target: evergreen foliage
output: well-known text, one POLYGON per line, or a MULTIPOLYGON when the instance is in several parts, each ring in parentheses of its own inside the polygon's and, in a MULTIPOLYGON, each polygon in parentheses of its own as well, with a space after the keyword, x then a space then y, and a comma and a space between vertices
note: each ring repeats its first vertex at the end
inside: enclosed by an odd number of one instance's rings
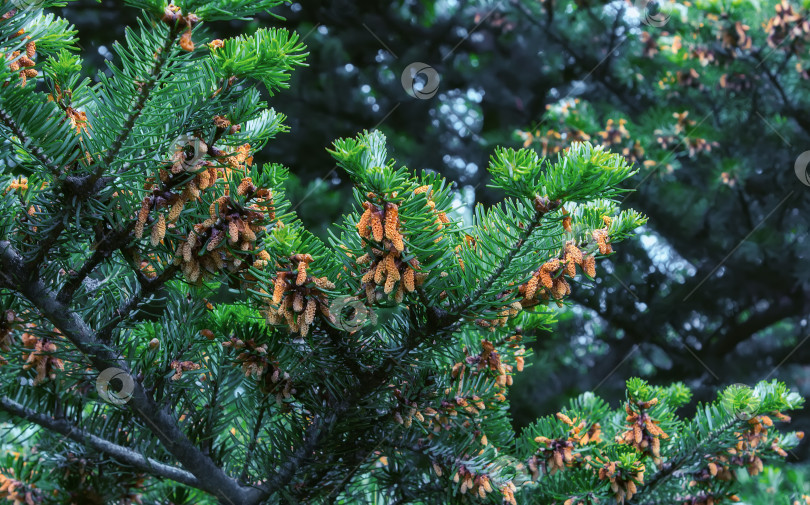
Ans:
POLYGON ((0 38, 7 60, 0 73, 0 129, 5 147, 0 175, 0 399, 5 457, 0 463, 0 498, 13 503, 385 503, 716 503, 734 499, 740 473, 758 474, 766 460, 782 458, 803 436, 774 428, 804 401, 777 381, 724 389, 690 419, 677 413, 691 398, 686 385, 656 386, 630 378, 624 404, 610 405, 589 392, 517 435, 510 426, 508 392, 512 377, 531 362, 529 329, 548 327, 572 290, 597 276, 596 263, 647 220, 641 213, 617 208, 623 183, 636 172, 623 156, 580 142, 547 160, 531 150, 497 149, 490 161, 491 185, 508 195, 498 205, 476 207, 472 221, 464 224, 455 211, 453 185, 434 173, 409 171, 387 156, 385 136, 375 131, 336 141, 329 152, 354 183, 353 211, 337 221, 325 243, 304 228, 284 196, 285 167, 253 164, 253 153, 284 130, 284 117, 264 103, 257 85, 273 93, 286 88, 291 71, 304 64, 305 49, 295 34, 270 28, 227 40, 211 39, 205 22, 249 17, 279 2, 146 0, 127 2, 144 10, 136 25, 114 49, 116 58, 94 84, 84 73, 71 26, 37 7, 4 1, 0 38))

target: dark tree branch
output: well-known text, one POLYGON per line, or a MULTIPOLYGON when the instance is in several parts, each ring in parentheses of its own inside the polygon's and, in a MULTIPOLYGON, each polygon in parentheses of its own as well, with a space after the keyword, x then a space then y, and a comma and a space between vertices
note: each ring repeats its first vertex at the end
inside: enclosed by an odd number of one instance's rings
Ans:
POLYGON ((765 64, 764 59, 760 56, 761 49, 751 53, 754 60, 758 63, 754 70, 761 65, 766 76, 777 92, 782 102, 783 113, 794 119, 805 132, 810 133, 810 121, 804 111, 797 108, 789 98, 787 93, 777 77, 765 64))
MULTIPOLYGON (((611 28, 610 38, 608 46, 608 53, 605 59, 604 71, 609 70, 615 53, 618 47, 616 43, 620 22, 624 17, 625 11, 625 7, 623 6, 618 9, 617 13, 611 28)), ((619 45, 626 40, 626 36, 619 44, 619 45)), ((590 12, 591 12, 591 9, 586 9, 590 12)))
POLYGON ((63 303, 69 304, 73 297, 76 291, 87 277, 97 266, 111 255, 116 250, 124 245, 129 238, 130 232, 134 225, 131 224, 122 230, 110 230, 96 246, 95 250, 75 275, 71 275, 69 279, 62 287, 57 295, 57 300, 63 303))
POLYGON ((36 253, 25 263, 33 270, 42 263, 50 250, 56 242, 66 227, 64 219, 58 219, 47 231, 47 233, 41 241, 37 243, 36 253))
POLYGON ((107 323, 98 331, 97 338, 102 342, 109 342, 112 332, 137 309, 144 300, 163 286, 167 282, 173 278, 175 274, 180 268, 176 265, 171 265, 164 270, 159 276, 153 279, 142 282, 140 291, 134 295, 121 305, 109 319, 107 323))
POLYGON ((126 361, 102 342, 82 318, 56 299, 56 293, 46 287, 41 279, 27 277, 22 257, 16 252, 8 241, 0 241, 0 268, 8 273, 6 282, 11 281, 11 287, 24 296, 39 310, 40 314, 56 326, 64 336, 86 356, 97 370, 102 371, 108 368, 117 368, 129 375, 133 385, 132 396, 126 406, 136 414, 160 441, 167 451, 198 479, 201 489, 217 497, 221 502, 236 505, 258 503, 260 492, 253 488, 242 486, 228 476, 208 457, 192 444, 171 415, 146 394, 142 386, 133 375, 126 361))
POLYGON ((54 174, 58 173, 58 169, 54 165, 54 161, 50 159, 40 147, 33 142, 31 138, 27 136, 23 130, 5 110, 0 109, 0 122, 5 126, 20 140, 19 144, 22 146, 28 146, 27 151, 39 162, 54 174))
POLYGON ((801 313, 803 303, 800 295, 797 293, 792 296, 782 298, 777 304, 762 312, 755 312, 743 322, 730 321, 718 328, 719 333, 716 340, 710 346, 706 346, 706 357, 715 356, 724 356, 735 349, 738 344, 750 338, 758 332, 775 324, 784 319, 801 313))
POLYGON ((6 397, 0 397, 0 409, 49 430, 60 434, 74 441, 111 456, 120 462, 139 470, 157 477, 168 479, 197 488, 201 485, 195 476, 187 471, 156 461, 128 448, 121 446, 77 428, 70 421, 44 415, 34 411, 6 397))

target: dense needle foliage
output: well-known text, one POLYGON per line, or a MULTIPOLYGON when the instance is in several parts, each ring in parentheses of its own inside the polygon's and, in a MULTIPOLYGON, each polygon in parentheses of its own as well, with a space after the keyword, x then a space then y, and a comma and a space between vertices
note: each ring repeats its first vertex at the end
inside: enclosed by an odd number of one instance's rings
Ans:
POLYGON ((454 207, 455 187, 436 173, 403 168, 388 156, 385 135, 375 131, 336 141, 328 151, 354 185, 352 212, 335 221, 326 242, 304 229, 284 195, 285 167, 253 164, 253 154, 285 129, 285 118, 268 106, 259 90, 278 93, 307 55, 296 33, 270 28, 226 40, 215 39, 205 22, 245 18, 276 5, 279 1, 129 1, 144 12, 115 50, 116 57, 95 84, 85 76, 71 25, 45 12, 60 2, 4 2, 0 38, 6 60, 0 74, 0 128, 4 143, 0 189, 0 400, 5 458, 0 464, 0 498, 13 503, 359 503, 717 503, 734 500, 743 474, 757 475, 768 460, 782 458, 803 436, 777 429, 804 400, 777 381, 725 388, 690 419, 677 413, 692 397, 684 384, 656 385, 629 378, 625 402, 611 406, 593 394, 581 395, 516 435, 510 424, 508 392, 514 376, 531 363, 532 330, 549 327, 570 293, 600 274, 598 263, 647 219, 616 204, 635 168, 621 155, 586 142, 574 143, 547 160, 533 150, 498 148, 490 158, 491 186, 507 195, 500 204, 476 207, 470 222, 463 222, 454 207))

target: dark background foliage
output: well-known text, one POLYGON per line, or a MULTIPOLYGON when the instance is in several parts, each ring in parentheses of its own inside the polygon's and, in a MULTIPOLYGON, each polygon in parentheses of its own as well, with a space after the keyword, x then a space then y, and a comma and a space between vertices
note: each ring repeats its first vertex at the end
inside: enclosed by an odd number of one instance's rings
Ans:
MULTIPOLYGON (((709 400, 719 386, 776 377, 810 395, 810 343, 806 343, 809 281, 807 234, 810 189, 796 178, 793 162, 810 147, 807 80, 802 79, 800 52, 790 43, 770 44, 762 23, 775 15, 772 4, 755 13, 744 4, 724 13, 714 4, 673 17, 660 27, 639 23, 628 4, 584 1, 556 5, 552 2, 304 1, 277 10, 283 21, 266 16, 257 25, 277 24, 299 31, 309 49, 308 67, 295 72, 290 88, 270 103, 287 117, 291 132, 270 145, 263 155, 289 166, 294 176, 289 189, 300 217, 316 231, 337 218, 349 202, 347 181, 340 179, 325 149, 335 139, 377 127, 388 135, 393 156, 413 169, 435 169, 458 183, 460 216, 474 202, 492 202, 500 196, 488 187, 484 168, 495 145, 546 147, 552 157, 558 145, 582 132, 619 150, 641 146, 636 190, 624 203, 650 216, 649 223, 637 238, 620 246, 593 287, 581 286, 572 294, 575 305, 559 312, 559 324, 535 344, 535 365, 517 378, 513 399, 514 424, 519 428, 541 415, 552 413, 569 397, 590 389, 616 401, 623 393, 625 378, 636 373, 660 385, 678 380, 693 388, 698 400, 709 400), (399 80, 404 68, 414 62, 425 62, 441 77, 438 93, 425 101, 408 96, 399 80), (562 119, 555 111, 573 98, 580 113, 562 119), (626 118, 626 133, 616 126, 626 118)), ((82 0, 60 13, 76 24, 87 56, 99 67, 135 13, 112 0, 82 0)), ((222 37, 246 27, 237 23, 215 26, 222 37)), ((810 415, 803 413, 793 425, 794 429, 810 429, 810 415)), ((807 459, 806 443, 791 458, 807 459)))

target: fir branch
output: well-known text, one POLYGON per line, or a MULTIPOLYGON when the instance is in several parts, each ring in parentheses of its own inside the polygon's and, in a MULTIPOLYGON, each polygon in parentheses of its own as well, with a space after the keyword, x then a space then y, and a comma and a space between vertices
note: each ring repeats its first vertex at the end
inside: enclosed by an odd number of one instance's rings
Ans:
POLYGON ((281 466, 278 472, 269 479, 267 483, 263 487, 263 493, 262 500, 268 498, 293 478, 304 463, 315 453, 325 437, 335 425, 340 412, 336 410, 325 418, 317 417, 307 429, 303 442, 295 451, 281 466))
POLYGON ((23 267, 22 257, 16 252, 8 241, 0 241, 0 266, 11 275, 3 275, 13 283, 11 287, 27 298, 60 332, 84 354, 99 372, 114 366, 130 376, 134 387, 130 401, 126 404, 144 423, 161 442, 167 451, 198 479, 201 489, 215 496, 222 501, 233 505, 256 503, 260 491, 242 486, 228 476, 193 444, 179 427, 171 415, 146 394, 140 382, 136 380, 125 361, 116 353, 100 341, 87 323, 67 306, 56 299, 56 293, 46 287, 43 281, 37 277, 29 278, 23 267))
MULTIPOLYGON (((245 459, 240 477, 241 481, 246 482, 248 478, 248 470, 257 444, 258 436, 261 430, 264 417, 267 406, 266 398, 262 403, 259 409, 259 413, 254 424, 252 436, 246 451, 245 459)), ((208 418, 209 436, 209 440, 213 440, 213 435, 211 432, 211 428, 213 424, 212 415, 211 413, 208 418)), ((214 398, 216 398, 219 383, 218 380, 215 384, 214 398)), ((216 402, 214 401, 210 411, 213 413, 216 402)))
POLYGON ((75 275, 71 275, 69 279, 62 287, 57 295, 57 299, 61 302, 66 304, 71 301, 76 291, 87 277, 101 262, 110 257, 113 252, 126 244, 129 238, 129 234, 134 226, 134 221, 123 230, 112 230, 108 232, 96 246, 96 249, 75 275))
MULTIPOLYGON (((429 309, 429 315, 425 324, 412 326, 406 338, 406 345, 401 353, 389 356, 369 374, 365 374, 363 379, 348 397, 343 399, 337 406, 332 409, 329 420, 316 429, 315 433, 307 437, 307 441, 295 453, 311 454, 319 452, 323 442, 330 439, 335 427, 349 415, 366 398, 393 377, 402 358, 414 350, 425 340, 429 337, 450 329, 458 319, 437 308, 429 309)), ((278 475, 272 482, 286 483, 295 476, 298 469, 306 460, 302 456, 295 457, 296 467, 285 473, 286 479, 278 475)), ((309 480, 303 487, 305 489, 313 483, 309 480)))
MULTIPOLYGON (((65 179, 65 186, 68 192, 79 196, 83 199, 90 197, 104 186, 99 184, 105 171, 118 154, 131 133, 146 104, 167 60, 168 56, 180 33, 179 26, 174 26, 170 30, 164 45, 158 55, 147 80, 141 87, 132 105, 130 112, 119 133, 106 151, 105 155, 97 166, 94 173, 83 177, 70 176, 65 179)), ((40 245, 36 255, 27 262, 30 265, 38 265, 56 241, 65 227, 65 223, 61 220, 51 228, 53 233, 40 245)), ((31 140, 4 110, 0 110, 0 120, 25 144, 31 140)), ((37 160, 44 164, 53 173, 58 175, 60 171, 53 167, 53 161, 49 159, 39 147, 33 146, 30 150, 37 160)), ((79 284, 70 287, 75 290, 84 278, 80 278, 79 284)), ((67 204, 65 210, 69 211, 72 205, 67 204)), ((64 295, 73 295, 71 291, 66 291, 64 295)), ((91 269, 86 272, 85 276, 90 273, 91 269)))
POLYGON ((130 112, 123 124, 120 131, 107 150, 97 167, 95 173, 88 176, 85 186, 92 187, 117 156, 132 132, 136 122, 141 115, 155 85, 181 32, 178 24, 171 28, 164 44, 157 56, 155 63, 146 81, 141 85, 140 90, 136 96, 131 107, 130 112))
POLYGON ((64 219, 59 219, 58 221, 54 222, 44 239, 37 244, 36 253, 26 261, 26 267, 33 271, 42 263, 50 250, 56 242, 61 234, 65 229, 66 225, 64 219))
POLYGON ((108 320, 106 324, 98 331, 97 336, 100 341, 104 342, 108 342, 114 330, 135 311, 146 298, 157 291, 167 282, 172 279, 179 269, 179 265, 171 265, 164 270, 158 277, 150 280, 142 280, 140 290, 120 306, 108 320))
POLYGON ((143 472, 180 483, 199 488, 200 484, 197 478, 189 472, 160 462, 144 456, 140 453, 97 436, 91 434, 74 426, 69 420, 47 416, 26 407, 6 397, 0 397, 0 408, 12 415, 38 425, 48 430, 62 435, 74 441, 111 456, 116 460, 143 472))
POLYGON ((707 437, 699 442, 697 447, 679 453, 660 466, 659 470, 648 479, 645 485, 641 490, 644 494, 654 491, 660 485, 668 479, 676 475, 676 472, 689 462, 689 460, 697 454, 702 454, 699 450, 701 445, 707 445, 728 431, 743 423, 743 421, 735 419, 730 422, 725 423, 709 433, 707 437))
MULTIPOLYGON (((60 290, 57 298, 64 303, 69 303, 76 291, 81 285, 85 278, 93 272, 97 266, 108 258, 117 250, 124 248, 128 243, 130 239, 130 235, 136 224, 136 220, 131 220, 124 228, 112 230, 106 233, 102 239, 96 244, 96 248, 94 252, 75 275, 71 276, 67 282, 60 290)), ((174 178, 165 185, 166 190, 171 189, 177 186, 181 183, 181 178, 174 178)), ((107 178, 103 178, 96 182, 96 188, 97 186, 107 178)), ((141 272, 136 270, 136 274, 141 272)), ((155 290, 161 286, 156 286, 155 290)), ((95 188, 92 192, 96 192, 95 188)))
POLYGON ((54 161, 50 159, 40 147, 33 143, 31 138, 27 136, 22 129, 6 111, 0 108, 0 122, 10 130, 19 140, 19 144, 23 147, 28 146, 27 149, 29 153, 52 173, 56 174, 60 171, 54 165, 54 161))
POLYGON ((468 295, 458 304, 449 309, 449 313, 458 313, 463 309, 470 306, 479 300, 488 288, 492 286, 509 266, 514 259, 521 252, 522 248, 526 241, 540 224, 544 213, 536 209, 533 219, 510 249, 509 253, 503 257, 500 263, 485 280, 481 281, 473 292, 468 295))

